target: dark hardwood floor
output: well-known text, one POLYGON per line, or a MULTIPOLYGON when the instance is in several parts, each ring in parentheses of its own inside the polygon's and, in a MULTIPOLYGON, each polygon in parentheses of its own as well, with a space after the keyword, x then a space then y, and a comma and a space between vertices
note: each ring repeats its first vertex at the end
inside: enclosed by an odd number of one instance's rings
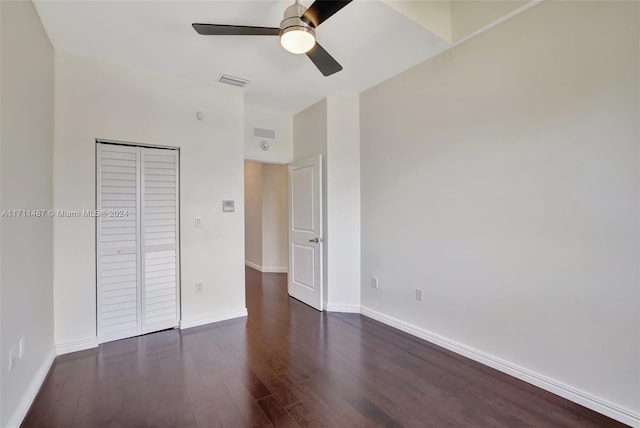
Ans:
POLYGON ((262 274, 247 268, 247 302, 249 317, 181 331, 173 330, 105 344, 96 349, 58 357, 24 423, 23 427, 208 427, 401 427, 596 427, 623 426, 615 421, 513 378, 359 315, 320 313, 287 296, 285 274, 262 274))

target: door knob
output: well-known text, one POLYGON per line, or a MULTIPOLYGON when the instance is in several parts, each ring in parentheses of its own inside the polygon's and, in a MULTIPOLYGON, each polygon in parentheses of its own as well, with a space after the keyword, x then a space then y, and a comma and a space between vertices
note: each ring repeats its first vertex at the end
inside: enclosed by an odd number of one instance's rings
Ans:
POLYGON ((308 240, 310 241, 309 242, 313 243, 317 243, 320 242, 319 238, 317 237, 313 239, 308 240))

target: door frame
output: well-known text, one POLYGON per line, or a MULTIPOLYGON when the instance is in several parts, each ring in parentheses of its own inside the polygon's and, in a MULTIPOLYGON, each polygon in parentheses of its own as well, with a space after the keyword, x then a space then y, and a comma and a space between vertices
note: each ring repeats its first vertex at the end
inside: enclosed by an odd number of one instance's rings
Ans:
MULTIPOLYGON (((181 225, 180 218, 181 200, 180 196, 181 178, 181 154, 179 146, 161 145, 96 138, 94 159, 95 181, 94 183, 95 195, 94 207, 97 212, 100 197, 99 186, 100 161, 99 150, 100 144, 134 147, 172 150, 176 151, 177 160, 176 195, 177 202, 176 213, 176 293, 177 319, 178 325, 174 328, 179 328, 182 321, 181 276, 181 225)), ((99 340, 100 324, 100 286, 99 275, 100 257, 98 249, 100 234, 97 217, 94 217, 95 241, 94 251, 95 253, 95 274, 96 294, 95 298, 96 318, 96 337, 101 344, 99 340)), ((138 241, 138 247, 140 244, 140 238, 141 230, 137 227, 138 241)), ((138 191, 137 198, 137 205, 141 206, 140 195, 138 191)), ((141 321, 139 318, 138 323, 138 331, 141 332, 141 321)), ((142 267, 140 261, 137 268, 139 273, 142 267)), ((140 301, 142 290, 139 290, 138 297, 140 301)), ((138 168, 140 168, 141 156, 138 160, 138 168)), ((143 250, 140 250, 141 256, 143 255, 143 250)), ((140 189, 141 183, 137 183, 140 189)), ((143 303, 139 302, 139 306, 143 303)))

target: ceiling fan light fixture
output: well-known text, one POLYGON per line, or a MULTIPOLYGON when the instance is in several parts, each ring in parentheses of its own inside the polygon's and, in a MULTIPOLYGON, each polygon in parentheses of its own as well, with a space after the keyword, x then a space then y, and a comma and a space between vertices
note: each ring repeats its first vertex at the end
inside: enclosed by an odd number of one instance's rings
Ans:
POLYGON ((294 54, 303 54, 311 50, 314 46, 316 42, 314 33, 311 29, 304 27, 290 27, 282 30, 280 37, 280 42, 284 49, 294 54))
POLYGON ((296 1, 296 2, 285 10, 283 19, 280 25, 280 42, 284 49, 294 54, 302 54, 306 53, 312 49, 316 43, 315 36, 315 28, 301 18, 307 9, 296 1))

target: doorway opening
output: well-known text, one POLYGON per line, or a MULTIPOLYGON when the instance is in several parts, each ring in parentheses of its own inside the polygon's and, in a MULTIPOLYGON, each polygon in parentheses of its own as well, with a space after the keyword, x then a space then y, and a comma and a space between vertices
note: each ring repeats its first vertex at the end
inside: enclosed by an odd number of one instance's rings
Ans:
POLYGON ((245 263, 247 267, 261 273, 287 274, 289 263, 288 238, 288 166, 284 164, 275 164, 250 161, 245 161, 245 263))
POLYGON ((320 311, 324 310, 323 259, 324 248, 323 241, 323 217, 322 154, 294 161, 287 165, 263 163, 252 161, 245 161, 245 263, 247 267, 247 274, 255 282, 258 275, 264 285, 267 275, 278 275, 287 274, 283 278, 287 284, 288 295, 320 311))

